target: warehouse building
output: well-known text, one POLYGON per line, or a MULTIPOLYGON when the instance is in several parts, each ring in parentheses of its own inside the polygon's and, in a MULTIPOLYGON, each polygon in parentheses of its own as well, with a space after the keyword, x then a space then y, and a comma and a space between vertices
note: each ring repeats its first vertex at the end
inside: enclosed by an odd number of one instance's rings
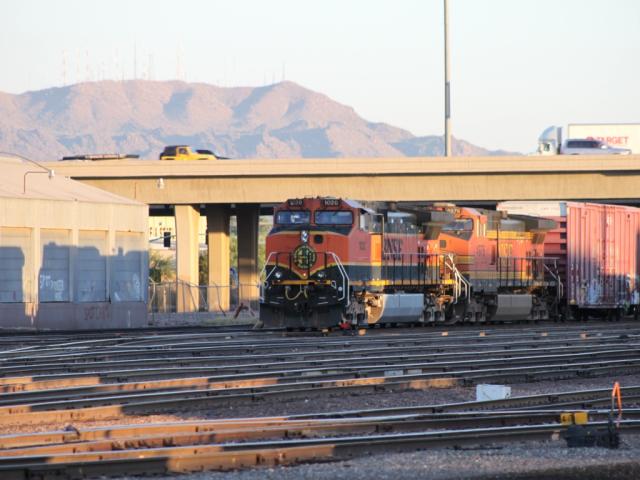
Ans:
POLYGON ((0 328, 61 329, 127 328, 145 326, 147 317, 148 263, 147 242, 148 206, 60 176, 38 165, 0 157, 0 179, 0 328))

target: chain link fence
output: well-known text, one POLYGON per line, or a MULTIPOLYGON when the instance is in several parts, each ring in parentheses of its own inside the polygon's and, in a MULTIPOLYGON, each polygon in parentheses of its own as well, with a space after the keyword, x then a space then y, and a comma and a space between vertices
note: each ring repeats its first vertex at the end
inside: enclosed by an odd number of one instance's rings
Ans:
POLYGON ((197 285, 182 281, 177 281, 158 283, 150 281, 149 285, 148 306, 148 312, 152 314, 157 313, 176 313, 180 310, 186 312, 213 312, 224 316, 236 314, 240 307, 257 316, 259 308, 258 300, 259 296, 259 286, 255 284, 213 285, 197 285))

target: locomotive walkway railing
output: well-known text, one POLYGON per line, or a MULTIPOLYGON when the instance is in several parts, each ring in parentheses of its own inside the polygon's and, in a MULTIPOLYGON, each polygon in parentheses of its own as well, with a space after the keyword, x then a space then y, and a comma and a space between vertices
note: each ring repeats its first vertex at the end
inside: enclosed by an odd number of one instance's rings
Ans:
POLYGON ((539 285, 545 285, 549 283, 549 276, 558 287, 559 292, 562 288, 562 283, 557 272, 557 263, 555 258, 551 257, 500 257, 497 262, 498 272, 498 283, 499 287, 529 287, 539 285))
POLYGON ((423 286, 439 286, 448 281, 452 283, 454 302, 456 304, 461 297, 468 301, 470 292, 470 283, 461 273, 458 269, 451 254, 403 253, 383 253, 383 277, 393 285, 418 287, 423 286))
POLYGON ((556 296, 558 300, 564 298, 564 285, 561 279, 558 268, 558 259, 553 257, 545 257, 546 260, 543 264, 546 274, 552 278, 555 283, 556 287, 556 296))
POLYGON ((459 298, 463 297, 467 303, 470 301, 470 297, 471 287, 470 283, 461 273, 457 268, 454 262, 452 255, 446 255, 446 259, 445 262, 450 270, 451 270, 454 276, 455 283, 454 284, 455 289, 454 292, 454 303, 457 303, 459 298))
POLYGON ((339 257, 332 252, 328 252, 328 254, 332 255, 335 263, 337 266, 342 278, 343 292, 342 296, 338 298, 341 301, 346 299, 346 306, 348 306, 350 302, 349 285, 349 277, 339 257))

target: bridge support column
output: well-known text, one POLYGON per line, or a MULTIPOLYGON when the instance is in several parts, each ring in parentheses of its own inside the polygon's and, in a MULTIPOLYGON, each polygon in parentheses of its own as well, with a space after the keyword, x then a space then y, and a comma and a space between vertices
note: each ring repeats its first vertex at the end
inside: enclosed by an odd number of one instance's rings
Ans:
POLYGON ((259 217, 260 207, 256 204, 247 204, 245 205, 238 205, 237 210, 238 259, 239 295, 239 301, 253 310, 258 311, 258 263, 257 259, 258 253, 258 239, 259 217))
POLYGON ((199 293, 198 288, 199 278, 199 265, 198 261, 199 251, 198 231, 200 214, 198 209, 191 205, 175 205, 176 242, 176 261, 178 286, 177 291, 177 313, 199 311, 199 293))
POLYGON ((209 312, 221 309, 226 312, 230 307, 230 247, 229 234, 230 210, 228 205, 212 204, 206 206, 207 228, 208 258, 208 282, 209 288, 207 294, 209 312))

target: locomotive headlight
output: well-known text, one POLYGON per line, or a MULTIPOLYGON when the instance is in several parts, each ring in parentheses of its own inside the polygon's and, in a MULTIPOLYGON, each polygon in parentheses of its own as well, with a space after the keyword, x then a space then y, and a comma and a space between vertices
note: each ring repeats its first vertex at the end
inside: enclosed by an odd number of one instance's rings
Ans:
POLYGON ((303 243, 307 243, 309 239, 309 232, 306 230, 302 230, 300 236, 300 238, 303 243))

